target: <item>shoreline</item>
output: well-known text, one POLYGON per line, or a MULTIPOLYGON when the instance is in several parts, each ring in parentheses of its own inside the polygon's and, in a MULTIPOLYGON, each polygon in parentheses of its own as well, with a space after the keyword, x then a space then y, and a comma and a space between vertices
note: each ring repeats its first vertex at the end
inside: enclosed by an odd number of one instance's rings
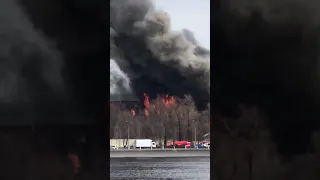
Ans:
POLYGON ((127 150, 121 149, 123 150, 110 150, 110 158, 145 158, 143 157, 149 158, 164 157, 162 158, 171 157, 210 157, 210 149, 174 149, 152 149, 154 150, 148 149, 135 149, 127 150))

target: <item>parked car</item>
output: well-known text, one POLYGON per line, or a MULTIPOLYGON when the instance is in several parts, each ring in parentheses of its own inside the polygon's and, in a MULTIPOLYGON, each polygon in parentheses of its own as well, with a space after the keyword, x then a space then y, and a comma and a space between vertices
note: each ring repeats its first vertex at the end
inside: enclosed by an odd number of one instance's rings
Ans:
POLYGON ((173 142, 169 141, 168 141, 166 145, 166 147, 171 148, 173 147, 178 148, 190 148, 191 146, 191 142, 185 141, 175 141, 173 145, 173 142))
POLYGON ((204 144, 199 144, 201 143, 197 144, 193 147, 198 148, 205 148, 204 144))
POLYGON ((202 145, 205 146, 203 147, 210 148, 210 143, 206 143, 202 145))

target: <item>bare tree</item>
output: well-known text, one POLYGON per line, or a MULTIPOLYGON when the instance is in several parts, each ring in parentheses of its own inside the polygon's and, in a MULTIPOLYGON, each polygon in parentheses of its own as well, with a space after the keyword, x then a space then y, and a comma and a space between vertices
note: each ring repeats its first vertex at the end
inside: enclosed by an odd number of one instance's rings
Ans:
POLYGON ((133 123, 133 117, 131 111, 126 108, 123 104, 119 103, 120 104, 111 104, 110 107, 111 112, 110 113, 110 126, 112 127, 113 131, 110 132, 112 132, 112 136, 111 137, 121 138, 123 139, 127 139, 127 140, 124 145, 128 145, 128 139, 130 136, 130 129, 133 123))
POLYGON ((186 95, 184 98, 171 97, 167 96, 159 96, 151 102, 147 102, 147 107, 140 111, 133 117, 129 109, 120 103, 115 103, 110 105, 110 126, 112 129, 110 132, 110 137, 113 138, 127 139, 128 137, 135 138, 150 138, 160 140, 161 145, 165 145, 169 139, 176 140, 192 140, 194 132, 196 130, 198 138, 209 131, 210 119, 209 121, 208 109, 202 112, 198 112, 193 100, 191 97, 186 95))
POLYGON ((169 121, 170 113, 171 109, 164 103, 163 97, 159 96, 153 101, 153 104, 149 110, 150 110, 153 116, 152 117, 156 120, 158 125, 157 133, 162 146, 166 144, 169 130, 169 121), (163 144, 162 142, 163 139, 163 144))
POLYGON ((177 98, 177 104, 173 110, 174 110, 176 117, 177 121, 176 124, 175 124, 178 130, 178 136, 179 140, 185 139, 190 140, 192 140, 192 127, 194 123, 198 124, 199 118, 199 114, 197 110, 193 100, 191 96, 187 95, 182 99, 177 98))

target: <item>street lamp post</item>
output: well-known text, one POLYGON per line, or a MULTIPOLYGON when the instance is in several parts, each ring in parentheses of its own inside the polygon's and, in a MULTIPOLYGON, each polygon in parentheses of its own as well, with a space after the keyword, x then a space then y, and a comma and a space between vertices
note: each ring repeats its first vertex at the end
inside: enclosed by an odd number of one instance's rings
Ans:
POLYGON ((196 149, 198 149, 197 138, 197 129, 196 122, 197 121, 193 120, 195 126, 194 131, 194 136, 195 140, 194 140, 196 145, 196 149))
POLYGON ((126 121, 127 125, 127 149, 130 149, 129 140, 129 125, 128 121, 126 121))
POLYGON ((130 135, 129 130, 130 130, 129 123, 128 124, 128 149, 130 149, 129 138, 130 140, 129 135, 130 135))
MULTIPOLYGON (((197 128, 195 126, 195 141, 198 145, 197 140, 197 128)), ((197 144, 197 148, 198 150, 198 146, 197 144)))

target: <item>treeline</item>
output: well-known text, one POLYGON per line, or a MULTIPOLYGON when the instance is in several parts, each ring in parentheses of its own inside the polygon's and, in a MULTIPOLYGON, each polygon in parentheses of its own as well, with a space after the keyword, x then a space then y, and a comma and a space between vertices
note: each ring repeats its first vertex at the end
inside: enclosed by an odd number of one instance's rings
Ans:
POLYGON ((124 104, 118 103, 110 103, 110 138, 117 139, 129 139, 148 138, 155 140, 160 140, 160 142, 166 142, 170 139, 175 140, 184 140, 193 141, 197 136, 197 141, 206 133, 210 132, 210 115, 209 117, 210 107, 209 103, 206 109, 202 111, 198 111, 191 96, 185 96, 184 98, 168 97, 163 97, 159 96, 150 102, 147 96, 144 103, 146 108, 138 111, 132 109, 128 109, 124 104))

